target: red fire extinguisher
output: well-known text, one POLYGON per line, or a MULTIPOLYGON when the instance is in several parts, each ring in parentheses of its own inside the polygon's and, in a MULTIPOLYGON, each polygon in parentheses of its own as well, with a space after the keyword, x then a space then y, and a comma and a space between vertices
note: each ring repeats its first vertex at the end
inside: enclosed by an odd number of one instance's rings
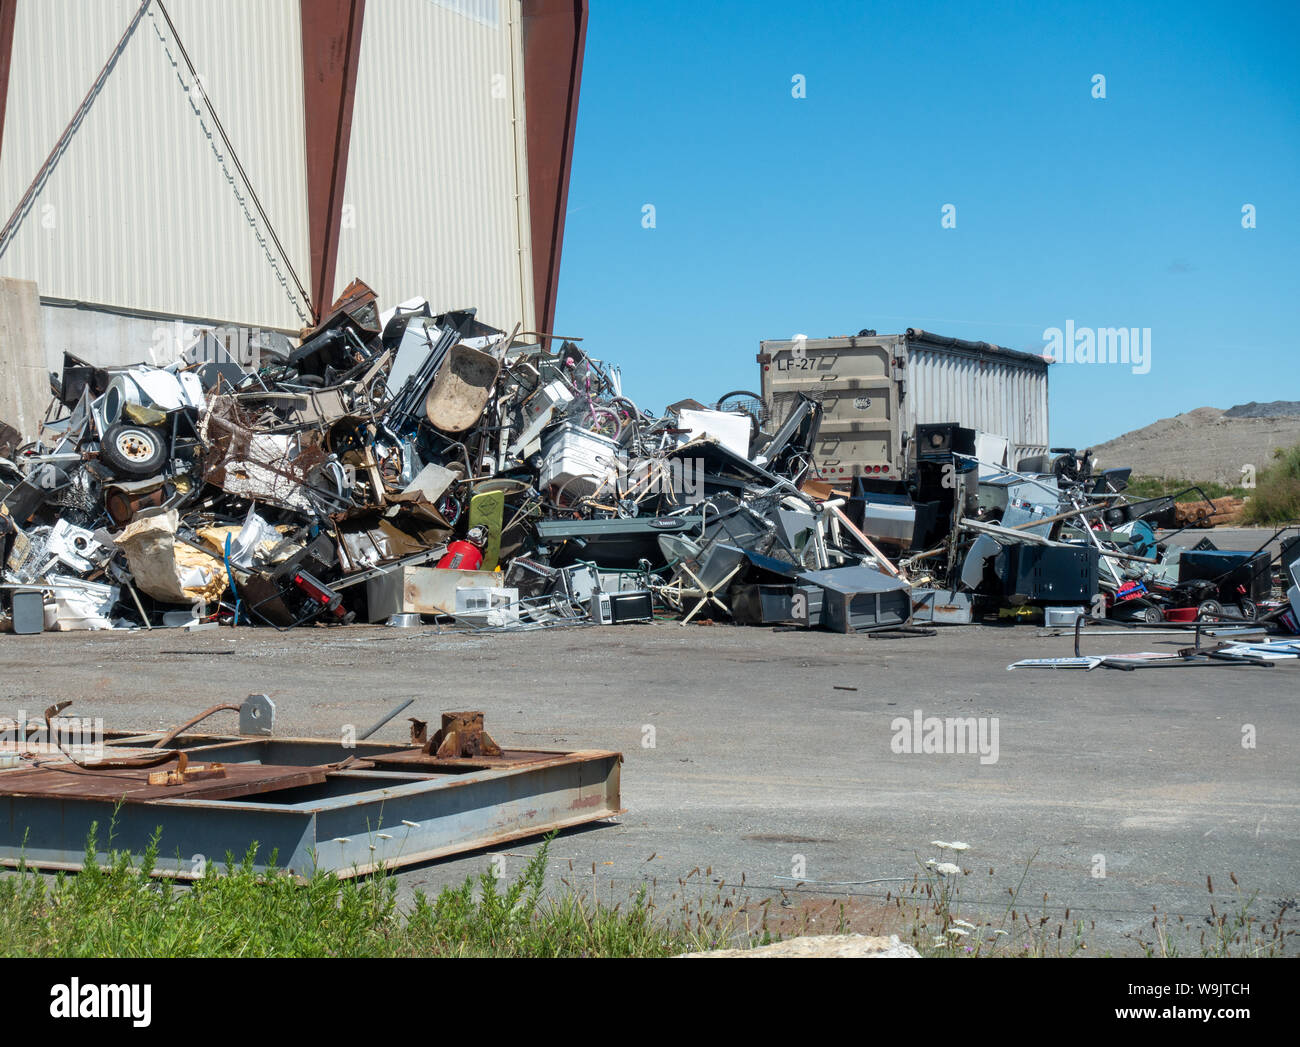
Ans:
POLYGON ((488 537, 487 529, 480 525, 470 529, 465 539, 450 543, 444 556, 437 564, 437 568, 473 571, 479 568, 483 560, 483 550, 487 543, 488 537))

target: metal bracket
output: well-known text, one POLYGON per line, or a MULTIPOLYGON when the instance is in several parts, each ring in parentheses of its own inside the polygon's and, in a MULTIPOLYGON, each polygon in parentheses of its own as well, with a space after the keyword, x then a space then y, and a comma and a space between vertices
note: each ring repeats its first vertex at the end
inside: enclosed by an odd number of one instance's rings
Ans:
POLYGON ((443 713, 441 717, 442 726, 424 747, 426 752, 439 758, 469 758, 481 756, 502 756, 502 750, 484 729, 484 714, 480 711, 443 713))
POLYGON ((275 703, 265 694, 254 694, 248 696, 239 707, 239 730, 242 735, 259 735, 270 736, 273 730, 275 714, 275 703))

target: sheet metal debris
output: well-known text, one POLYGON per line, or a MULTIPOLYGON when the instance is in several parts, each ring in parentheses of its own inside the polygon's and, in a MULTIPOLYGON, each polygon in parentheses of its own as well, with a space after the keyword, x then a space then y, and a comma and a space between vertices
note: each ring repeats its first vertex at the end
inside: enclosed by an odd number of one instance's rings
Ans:
POLYGON ((620 374, 572 339, 505 331, 479 321, 473 308, 437 314, 419 299, 383 313, 372 290, 358 280, 297 344, 245 368, 224 356, 217 367, 192 351, 165 366, 95 367, 67 354, 45 422, 26 444, 7 428, 0 472, 4 609, 43 593, 45 627, 58 629, 332 625, 410 621, 410 615, 477 632, 617 624, 670 616, 684 621, 732 619, 733 588, 760 585, 790 599, 792 619, 818 626, 808 607, 811 594, 836 593, 828 625, 839 630, 910 617, 905 578, 881 549, 837 508, 842 502, 806 485, 817 478, 811 452, 823 407, 802 396, 774 434, 752 410, 688 400, 659 413, 644 410, 624 393, 620 374), (904 590, 887 612, 861 614, 849 604, 904 590))

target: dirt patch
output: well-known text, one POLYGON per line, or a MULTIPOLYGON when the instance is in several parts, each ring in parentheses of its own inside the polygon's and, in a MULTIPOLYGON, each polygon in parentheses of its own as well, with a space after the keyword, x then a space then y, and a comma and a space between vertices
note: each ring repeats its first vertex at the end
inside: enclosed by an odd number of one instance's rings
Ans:
POLYGON ((912 918, 907 906, 899 907, 894 900, 886 902, 878 898, 821 896, 802 897, 789 892, 785 897, 777 896, 766 907, 766 927, 773 937, 789 938, 794 936, 836 934, 890 935, 895 933, 904 941, 909 941, 912 918))
POLYGON ((1260 472, 1273 461, 1273 450, 1300 444, 1300 416, 1255 417, 1233 417, 1218 408, 1202 407, 1125 434, 1093 448, 1098 460, 1097 468, 1131 467, 1134 475, 1217 483, 1230 487, 1241 483, 1243 466, 1252 465, 1260 472))

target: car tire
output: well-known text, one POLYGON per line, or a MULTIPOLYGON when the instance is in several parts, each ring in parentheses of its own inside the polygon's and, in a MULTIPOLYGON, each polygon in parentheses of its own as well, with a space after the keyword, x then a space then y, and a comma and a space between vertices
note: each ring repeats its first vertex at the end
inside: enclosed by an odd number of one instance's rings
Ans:
POLYGON ((107 427, 101 444, 100 461, 121 478, 144 479, 159 475, 168 457, 168 447, 160 431, 150 428, 120 423, 107 427))

